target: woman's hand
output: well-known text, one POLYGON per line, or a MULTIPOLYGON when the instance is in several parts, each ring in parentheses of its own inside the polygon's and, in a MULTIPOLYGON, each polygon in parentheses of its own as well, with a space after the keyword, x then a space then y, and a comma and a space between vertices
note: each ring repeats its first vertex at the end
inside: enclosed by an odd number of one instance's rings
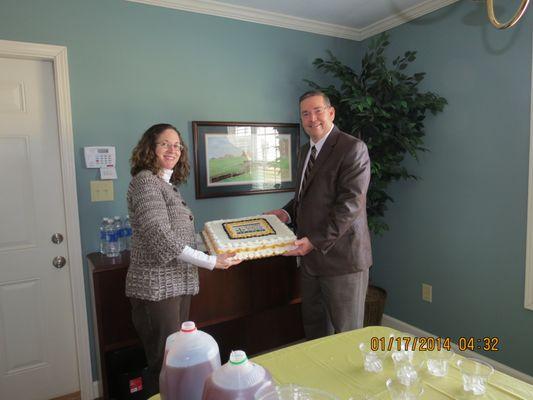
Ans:
POLYGON ((216 256, 217 260, 216 259, 215 269, 227 269, 232 266, 240 263, 242 260, 235 258, 236 253, 230 253, 226 254, 220 254, 216 256))

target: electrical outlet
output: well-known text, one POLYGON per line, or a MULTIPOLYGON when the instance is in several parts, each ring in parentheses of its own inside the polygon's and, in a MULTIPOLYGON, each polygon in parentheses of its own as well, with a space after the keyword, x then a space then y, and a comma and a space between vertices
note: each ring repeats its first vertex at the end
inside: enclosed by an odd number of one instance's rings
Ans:
POLYGON ((92 202, 107 201, 114 201, 114 189, 112 180, 98 180, 96 181, 90 181, 90 185, 91 199, 92 202))
POLYGON ((431 303, 432 301, 432 286, 428 284, 423 283, 422 286, 422 299, 427 302, 431 303))

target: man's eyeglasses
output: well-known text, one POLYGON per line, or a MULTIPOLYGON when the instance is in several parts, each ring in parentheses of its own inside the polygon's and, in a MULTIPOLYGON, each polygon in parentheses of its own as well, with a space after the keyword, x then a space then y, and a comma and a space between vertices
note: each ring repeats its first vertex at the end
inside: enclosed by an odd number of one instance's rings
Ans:
POLYGON ((166 150, 171 149, 175 151, 179 151, 181 152, 184 148, 185 147, 181 144, 175 143, 177 144, 173 144, 166 142, 160 142, 155 144, 166 150))
POLYGON ((312 116, 312 115, 316 115, 318 117, 322 116, 326 111, 329 107, 327 106, 323 106, 325 107, 318 107, 311 111, 303 111, 301 114, 301 118, 308 118, 312 116))

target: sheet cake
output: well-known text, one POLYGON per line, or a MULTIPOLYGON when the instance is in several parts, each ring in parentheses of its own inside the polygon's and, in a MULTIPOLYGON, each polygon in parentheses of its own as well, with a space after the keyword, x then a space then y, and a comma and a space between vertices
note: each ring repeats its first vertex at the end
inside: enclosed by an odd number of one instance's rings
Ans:
POLYGON ((278 255, 294 248, 294 242, 297 238, 292 231, 274 215, 259 215, 243 218, 219 220, 207 222, 202 233, 210 254, 237 253, 236 257, 242 259, 250 259, 263 258, 278 255))

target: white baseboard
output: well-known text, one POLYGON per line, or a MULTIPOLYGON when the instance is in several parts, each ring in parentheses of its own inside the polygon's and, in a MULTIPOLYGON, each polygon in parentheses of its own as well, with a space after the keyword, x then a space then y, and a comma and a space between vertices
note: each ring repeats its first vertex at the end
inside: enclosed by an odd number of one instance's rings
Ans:
MULTIPOLYGON (((454 342, 452 346, 455 352, 464 356, 476 358, 489 363, 497 370, 513 377, 531 384, 533 384, 533 377, 483 355, 468 350, 464 351, 460 351, 454 342)), ((438 336, 402 321, 389 316, 385 314, 382 320, 382 325, 385 326, 420 337, 432 336, 434 337, 438 336)))
POLYGON ((101 397, 102 397, 102 385, 101 381, 93 381, 93 399, 97 399, 101 397))

